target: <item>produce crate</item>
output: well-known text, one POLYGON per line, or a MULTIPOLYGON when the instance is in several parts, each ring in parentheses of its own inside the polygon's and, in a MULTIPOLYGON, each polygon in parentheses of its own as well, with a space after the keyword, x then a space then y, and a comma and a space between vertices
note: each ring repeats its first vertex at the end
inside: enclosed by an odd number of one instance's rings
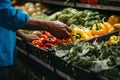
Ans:
MULTIPOLYGON (((77 66, 70 64, 69 64, 65 61, 57 56, 53 55, 53 59, 54 63, 53 61, 53 66, 55 66, 55 68, 65 73, 66 74, 67 74, 75 78, 75 80, 110 80, 105 77, 100 74, 102 73, 99 73, 87 70, 77 66)), ((87 42, 91 42, 91 43, 95 41, 96 39, 97 42, 106 41, 108 40, 110 36, 114 35, 118 35, 119 31, 117 30, 115 31, 110 33, 97 37, 91 39, 86 41, 87 42)))
POLYGON ((71 64, 68 64, 67 62, 56 56, 54 56, 54 58, 53 62, 54 60, 53 65, 55 68, 56 69, 57 69, 68 75, 72 77, 76 80, 109 80, 99 74, 96 73, 82 68, 71 64))
POLYGON ((105 76, 103 77, 107 77, 106 80, 119 80, 120 78, 119 74, 120 76, 119 72, 120 74, 119 70, 120 72, 120 65, 118 65, 113 68, 99 72, 98 75, 102 77, 105 76), (108 76, 108 74, 109 74, 109 75, 108 76))
POLYGON ((18 45, 21 49, 26 50, 26 44, 25 43, 27 42, 18 37, 16 37, 16 41, 17 47, 18 45))
POLYGON ((17 70, 18 70, 25 76, 27 76, 27 73, 28 65, 19 60, 18 61, 18 62, 16 66, 15 66, 17 70))
POLYGON ((53 65, 54 67, 59 70, 66 74, 67 74, 72 77, 76 79, 74 80, 82 80, 80 79, 85 80, 92 80, 90 79, 90 75, 89 71, 83 69, 72 65, 70 64, 69 64, 63 60, 56 56, 54 56, 53 62, 54 60, 53 65))
POLYGON ((42 75, 38 74, 39 73, 34 70, 35 69, 30 68, 29 70, 29 74, 28 79, 31 80, 44 80, 44 77, 42 75))
POLYGON ((28 55, 31 54, 38 58, 39 59, 49 64, 53 63, 52 62, 51 59, 52 51, 54 50, 44 50, 35 46, 32 44, 28 42, 26 42, 26 49, 28 53, 28 55))
MULTIPOLYGON (((70 64, 67 63, 67 62, 60 58, 56 56, 55 55, 55 51, 53 50, 44 50, 39 48, 28 42, 24 42, 26 43, 24 44, 26 48, 25 48, 28 53, 28 55, 31 54, 38 58, 39 59, 49 64, 54 67, 55 70, 58 70, 74 78, 76 79, 74 80, 108 80, 108 79, 98 73, 90 71, 74 65, 70 64)), ((97 37, 91 39, 86 41, 87 42, 91 42, 91 43, 95 41, 95 40, 99 42, 103 41, 107 41, 108 40, 110 36, 114 35, 118 35, 119 31, 117 30, 113 32, 112 32, 108 34, 107 34, 97 37)))
POLYGON ((59 70, 66 74, 67 74, 72 77, 76 78, 76 80, 79 80, 81 76, 81 79, 88 80, 92 80, 90 78, 91 76, 89 72, 89 71, 83 69, 76 66, 74 66, 70 64, 68 64, 64 61, 58 57, 54 55, 54 52, 56 51, 52 50, 48 50, 46 51, 39 48, 28 42, 27 44, 26 42, 26 49, 29 55, 30 54, 31 54, 35 56, 39 59, 40 59, 45 62, 49 64, 54 67, 54 70, 58 69, 59 70))
POLYGON ((17 37, 16 40, 17 46, 22 49, 26 51, 27 51, 29 57, 29 54, 31 54, 39 59, 40 59, 47 63, 51 64, 50 55, 53 55, 51 54, 52 52, 51 53, 52 50, 47 51, 49 50, 44 50, 39 48, 31 43, 21 39, 22 38, 17 37))

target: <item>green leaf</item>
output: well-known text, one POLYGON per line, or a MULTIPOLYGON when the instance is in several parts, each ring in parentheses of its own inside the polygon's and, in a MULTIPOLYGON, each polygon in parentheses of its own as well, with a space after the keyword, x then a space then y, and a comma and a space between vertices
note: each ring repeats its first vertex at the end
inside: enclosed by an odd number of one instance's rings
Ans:
POLYGON ((61 57, 63 57, 68 54, 69 50, 59 50, 55 52, 56 56, 61 57))
POLYGON ((91 68, 92 71, 97 71, 98 72, 99 71, 106 70, 110 68, 107 63, 109 62, 109 59, 104 59, 106 60, 103 60, 99 61, 101 60, 92 61, 93 64, 91 68))

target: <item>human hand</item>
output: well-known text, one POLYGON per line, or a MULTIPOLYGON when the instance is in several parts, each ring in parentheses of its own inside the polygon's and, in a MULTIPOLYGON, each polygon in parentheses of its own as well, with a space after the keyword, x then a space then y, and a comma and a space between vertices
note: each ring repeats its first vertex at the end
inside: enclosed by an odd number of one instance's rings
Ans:
POLYGON ((62 39, 66 39, 70 37, 71 36, 71 32, 72 30, 65 24, 59 21, 52 21, 52 22, 50 26, 48 31, 57 38, 62 39))
POLYGON ((62 39, 66 39, 70 37, 71 36, 71 32, 72 30, 65 24, 59 21, 56 21, 42 20, 30 17, 30 19, 27 25, 26 24, 26 28, 25 26, 24 29, 35 30, 41 30, 48 31, 49 32, 57 38, 62 39))
POLYGON ((36 35, 34 34, 25 34, 24 32, 23 39, 24 39, 28 41, 36 40, 40 38, 36 35))

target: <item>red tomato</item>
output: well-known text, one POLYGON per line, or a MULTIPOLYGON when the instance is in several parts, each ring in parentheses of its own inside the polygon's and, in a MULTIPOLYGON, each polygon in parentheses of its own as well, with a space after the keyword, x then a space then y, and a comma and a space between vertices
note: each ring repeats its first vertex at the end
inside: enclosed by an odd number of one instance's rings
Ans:
POLYGON ((47 43, 43 45, 46 47, 50 48, 54 45, 52 43, 47 43))
POLYGON ((45 34, 46 36, 50 36, 51 34, 50 33, 46 31, 42 31, 41 34, 45 34))
POLYGON ((58 43, 58 39, 52 36, 52 37, 47 38, 49 39, 45 39, 46 44, 47 43, 51 43, 54 44, 58 43))
POLYGON ((60 41, 58 42, 67 43, 71 42, 71 38, 69 38, 67 39, 58 40, 60 41))
POLYGON ((32 43, 33 45, 37 45, 38 46, 39 44, 39 47, 43 45, 43 44, 42 40, 33 40, 32 43))

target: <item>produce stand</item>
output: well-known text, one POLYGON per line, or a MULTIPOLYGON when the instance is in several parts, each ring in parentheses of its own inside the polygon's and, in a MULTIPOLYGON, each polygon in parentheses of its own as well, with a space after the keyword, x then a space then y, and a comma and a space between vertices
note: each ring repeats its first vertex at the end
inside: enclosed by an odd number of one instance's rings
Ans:
MULTIPOLYGON (((108 80, 108 79, 100 75, 95 72, 92 72, 90 71, 77 66, 69 64, 60 58, 56 56, 53 55, 52 59, 53 58, 54 59, 53 62, 54 60, 53 65, 54 65, 56 69, 58 69, 67 74, 73 77, 74 77, 75 80, 83 80, 81 79, 86 80, 108 80)), ((102 40, 107 41, 108 40, 110 36, 114 35, 118 35, 118 32, 120 31, 114 31, 116 32, 112 32, 108 34, 107 34, 94 38, 91 39, 86 41, 86 42, 90 42, 91 43, 95 41, 96 40, 98 42, 102 42, 102 40)))
MULTIPOLYGON (((21 73, 24 74, 25 80, 32 80, 30 79, 34 77, 34 80, 47 80, 45 79, 52 80, 110 80, 102 75, 101 76, 102 72, 100 73, 95 72, 84 69, 75 65, 69 64, 67 62, 55 55, 55 51, 53 49, 45 50, 41 49, 34 45, 29 42, 25 42, 27 41, 20 39, 22 38, 17 37, 16 39, 17 43, 18 61, 19 62, 23 62, 19 64, 24 64, 26 65, 21 65, 23 66, 22 69, 25 70, 21 73)), ((78 2, 73 0, 65 4, 64 1, 56 0, 29 0, 35 2, 42 2, 44 4, 52 5, 56 6, 56 5, 60 7, 70 7, 88 9, 94 9, 99 11, 109 11, 110 13, 119 14, 118 12, 120 11, 120 6, 116 6, 100 5, 96 5, 86 4, 78 3, 78 2)), ((118 35, 118 32, 120 31, 115 31, 104 35, 93 38, 89 40, 84 41, 86 42, 90 42, 91 43, 96 40, 97 41, 99 42, 106 41, 108 40, 110 36, 114 35, 118 35)), ((17 67, 16 70, 20 71, 19 66, 20 68, 20 65, 18 65, 18 69, 17 67)), ((23 0, 26 1, 30 1, 28 0, 23 0)), ((55 9, 54 12, 56 11, 55 9)), ((108 12, 104 12, 106 13, 108 12)), ((118 65, 117 67, 119 67, 118 65)))
MULTIPOLYGON (((19 53, 18 55, 21 60, 23 59, 23 61, 31 68, 35 70, 33 71, 37 71, 37 74, 41 74, 46 76, 45 77, 49 79, 54 79, 52 78, 59 80, 60 80, 63 78, 61 78, 58 76, 56 76, 58 75, 53 72, 53 68, 50 66, 41 61, 35 57, 30 54, 28 57, 28 54, 27 54, 19 48, 17 46, 17 49, 19 53), (21 56, 21 54, 22 54, 22 55, 21 56), (44 66, 43 67, 43 65, 44 65, 44 66), (47 68, 48 68, 48 69, 47 70, 47 68)), ((30 70, 29 71, 30 73, 30 70)), ((63 80, 64 80, 65 79, 63 79, 63 80)))
MULTIPOLYGON (((95 72, 92 72, 90 71, 77 66, 66 63, 65 61, 58 57, 54 55, 54 50, 49 50, 47 51, 40 49, 37 47, 28 42, 23 41, 18 38, 17 39, 17 44, 18 58, 24 62, 26 62, 24 63, 35 71, 38 73, 36 74, 41 74, 45 76, 47 78, 51 80, 55 79, 56 80, 83 80, 81 79, 86 80, 108 80, 108 79, 100 75, 95 72), (23 47, 20 46, 23 45, 23 47)), ((100 36, 87 41, 88 42, 94 42, 92 41, 96 40, 100 42, 102 39, 107 40, 108 40, 109 37, 113 35, 117 35, 119 31, 117 31, 104 35, 100 36)), ((30 72, 30 70, 27 71, 30 72)))
MULTIPOLYGON (((38 48, 29 43, 26 43, 21 40, 17 39, 18 42, 16 43, 20 44, 18 43, 23 44, 27 44, 27 47, 30 48, 30 52, 32 49, 32 51, 31 53, 26 50, 25 48, 23 49, 22 50, 20 46, 19 48, 19 44, 17 47, 18 55, 18 59, 21 59, 19 60, 23 62, 30 68, 31 68, 35 71, 36 71, 37 74, 41 74, 45 76, 45 78, 49 79, 50 80, 54 80, 52 79, 59 80, 67 80, 67 78, 71 80, 70 76, 66 75, 60 71, 58 70, 57 72, 54 66, 53 67, 51 61, 50 63, 51 59, 50 57, 50 60, 48 56, 45 60, 46 55, 43 54, 47 54, 49 57, 48 53, 49 55, 50 53, 51 52, 47 53, 43 51, 44 52, 33 52, 34 51, 40 50, 38 48), (20 42, 18 41, 22 41, 22 43, 20 42), (34 55, 37 54, 39 55, 34 55)), ((29 72, 25 75, 29 75, 30 70, 26 71, 29 72)), ((29 78, 29 76, 26 77, 29 78)))
MULTIPOLYGON (((57 57, 56 58, 52 52, 46 53, 44 51, 42 52, 37 52, 37 49, 39 50, 38 48, 34 46, 29 43, 28 44, 23 42, 20 44, 27 44, 27 48, 31 49, 30 50, 26 51, 22 49, 18 46, 17 47, 18 55, 18 59, 22 60, 25 64, 34 70, 38 72, 37 73, 44 75, 47 79, 51 80, 55 79, 56 80, 74 80, 73 76, 75 76, 72 74, 75 74, 74 71, 71 70, 71 68, 74 68, 73 66, 69 65, 65 66, 66 64, 66 63, 57 57), (47 54, 49 56, 45 59, 42 57, 45 57, 47 54), (34 55, 37 54, 39 55, 34 55), (29 48, 28 46, 29 44, 29 48), (35 50, 36 52, 34 52, 35 50), (44 55, 45 53, 46 55, 44 55), (34 48, 34 51, 33 50, 34 48)), ((75 70, 77 72, 81 74, 79 76, 84 78, 85 77, 87 79, 91 80, 89 74, 89 72, 82 70, 84 69, 75 68, 75 70)), ((31 72, 29 70, 28 70, 28 72, 31 72)), ((27 74, 28 75, 29 73, 27 73, 27 74)))

